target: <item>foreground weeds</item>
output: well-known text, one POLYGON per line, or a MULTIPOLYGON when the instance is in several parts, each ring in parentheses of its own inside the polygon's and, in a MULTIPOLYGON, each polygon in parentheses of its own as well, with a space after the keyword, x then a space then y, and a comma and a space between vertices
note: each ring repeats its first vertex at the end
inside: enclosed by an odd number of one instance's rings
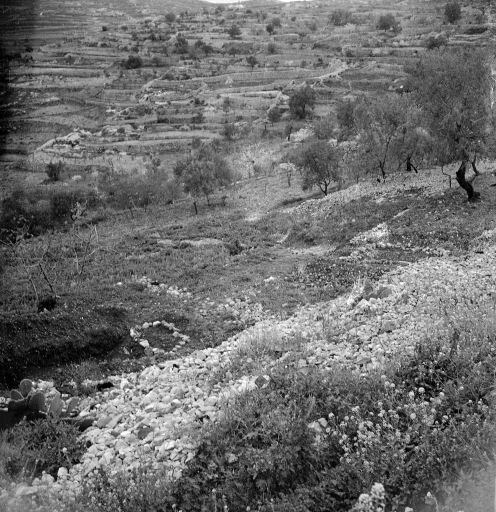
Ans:
MULTIPOLYGON (((104 486, 106 475, 99 475, 92 485, 86 485, 78 501, 80 511, 91 505, 94 512, 127 511, 131 502, 136 510, 170 510, 199 511, 230 510, 291 511, 348 511, 354 506, 362 493, 373 488, 377 481, 384 487, 386 510, 404 510, 407 506, 417 510, 426 510, 425 498, 437 501, 440 510, 455 511, 473 492, 478 480, 484 482, 485 468, 491 465, 496 437, 494 406, 494 369, 496 362, 493 325, 490 321, 483 325, 468 322, 467 331, 462 332, 453 327, 449 335, 426 340, 418 345, 413 355, 381 372, 359 373, 338 365, 331 371, 290 368, 287 361, 272 367, 268 384, 238 396, 227 405, 219 420, 205 428, 200 446, 195 457, 177 481, 152 485, 149 492, 136 484, 142 476, 139 472, 130 475, 116 487, 104 486), (109 494, 121 496, 121 505, 109 504, 109 494)), ((252 346, 239 349, 247 356, 257 347, 252 346)), ((366 496, 356 510, 365 510, 366 496)))

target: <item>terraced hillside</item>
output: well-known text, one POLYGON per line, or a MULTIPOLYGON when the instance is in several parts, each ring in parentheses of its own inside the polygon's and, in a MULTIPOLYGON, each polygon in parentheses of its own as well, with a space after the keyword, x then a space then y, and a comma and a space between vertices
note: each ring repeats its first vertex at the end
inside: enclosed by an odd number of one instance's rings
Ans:
POLYGON ((494 7, 486 2, 463 5, 460 20, 447 24, 444 1, 388 0, 278 2, 257 0, 227 5, 175 0, 39 1, 31 4, 7 1, 1 21, 3 71, 8 80, 2 91, 0 194, 0 512, 134 512, 138 510, 200 512, 234 511, 283 512, 485 511, 494 505, 496 414, 494 383, 496 199, 493 141, 494 7), (474 105, 483 116, 484 129, 464 118, 481 140, 443 160, 443 140, 434 131, 427 97, 405 94, 414 85, 412 68, 424 57, 450 58, 456 48, 486 48, 482 77, 456 76, 480 87, 480 105, 467 94, 453 111, 461 116, 474 105), (373 151, 383 143, 379 129, 368 138, 366 109, 384 114, 396 130, 383 145, 396 151, 385 168, 379 165, 373 151), (294 106, 299 92, 310 97, 302 112, 294 106), (382 30, 378 22, 384 14, 392 14, 393 25, 382 30), (476 187, 468 201, 459 183, 476 187), (407 134, 414 138, 414 167, 407 134))

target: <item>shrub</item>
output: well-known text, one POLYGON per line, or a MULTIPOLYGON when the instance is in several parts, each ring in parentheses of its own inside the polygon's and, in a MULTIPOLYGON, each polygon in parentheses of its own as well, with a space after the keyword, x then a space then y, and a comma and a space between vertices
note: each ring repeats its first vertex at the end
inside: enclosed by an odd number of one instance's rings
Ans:
POLYGON ((273 17, 270 22, 275 28, 280 28, 281 26, 281 21, 279 17, 273 17))
POLYGON ((143 63, 141 57, 138 55, 130 54, 126 60, 122 62, 122 67, 126 68, 127 69, 137 69, 142 67, 143 63))
POLYGON ((60 466, 68 468, 79 462, 84 450, 84 445, 77 427, 60 420, 50 418, 27 422, 23 422, 0 434, 0 451, 8 453, 8 457, 0 457, 0 474, 13 478, 23 475, 35 477, 40 476, 43 470, 55 477, 60 466))
POLYGON ((317 138, 323 140, 329 140, 333 135, 335 127, 334 121, 331 115, 328 115, 316 121, 313 125, 313 130, 317 138))
POLYGON ((377 30, 392 31, 396 33, 401 32, 401 26, 399 23, 391 13, 379 16, 377 24, 377 30))
POLYGON ((170 501, 170 494, 168 482, 169 476, 164 472, 159 472, 145 466, 111 475, 101 469, 85 478, 77 502, 68 507, 63 512, 86 512, 90 509, 94 512, 111 512, 164 511, 169 510, 170 501))
POLYGON ((315 102, 315 92, 310 85, 306 84, 301 87, 294 90, 289 99, 289 108, 291 113, 293 117, 303 119, 308 115, 308 109, 313 109, 315 102))
POLYGON ((349 23, 352 23, 353 19, 352 13, 348 10, 341 9, 337 9, 332 12, 329 17, 329 21, 336 26, 343 26, 349 23))
POLYGON ((275 31, 275 27, 270 23, 266 25, 266 30, 269 35, 272 35, 275 31))
POLYGON ((76 200, 73 193, 62 191, 53 193, 50 199, 50 209, 53 220, 58 221, 62 221, 67 220, 70 216, 72 208, 76 200))
POLYGON ((14 241, 16 237, 22 234, 21 236, 38 235, 54 226, 51 210, 50 202, 37 199, 31 197, 25 192, 21 190, 15 190, 11 195, 5 198, 2 202, 0 216, 0 239, 14 241))
POLYGON ((233 123, 224 123, 224 124, 222 128, 222 134, 226 140, 231 141, 236 137, 237 131, 236 125, 233 123))
POLYGON ((168 12, 165 16, 165 20, 169 23, 174 23, 176 19, 176 15, 172 12, 168 12))
POLYGON ((275 43, 271 42, 269 42, 267 46, 267 53, 270 54, 275 54, 277 50, 275 43))
POLYGON ((467 27, 464 31, 465 34, 470 35, 475 35, 485 33, 489 28, 488 26, 484 25, 480 26, 477 26, 467 27))
POLYGON ((240 37, 241 35, 241 31, 238 25, 234 24, 228 29, 228 33, 231 39, 236 39, 240 37))
POLYGON ((449 2, 445 5, 445 9, 444 14, 445 18, 448 23, 453 24, 457 22, 461 17, 461 7, 459 3, 455 1, 453 2, 449 2))
POLYGON ((309 20, 311 21, 307 21, 306 24, 309 29, 311 32, 315 32, 317 29, 317 24, 315 20, 309 20))
POLYGON ((176 40, 174 44, 175 48, 175 51, 179 54, 184 54, 188 53, 189 49, 189 45, 187 40, 181 33, 177 33, 176 40))
POLYGON ((280 109, 277 105, 274 105, 269 108, 267 112, 267 118, 272 124, 279 121, 281 119, 282 113, 280 109))
POLYGON ((343 100, 337 102, 336 107, 336 115, 340 130, 341 130, 341 134, 340 138, 345 139, 347 138, 356 131, 355 120, 355 107, 356 103, 350 100, 343 100))
POLYGON ((49 180, 53 182, 58 181, 60 180, 61 176, 62 173, 64 169, 64 165, 62 161, 60 161, 56 163, 51 162, 47 164, 46 169, 46 173, 48 177, 49 180))
POLYGON ((443 46, 447 46, 448 42, 448 37, 444 34, 439 34, 437 35, 430 35, 427 39, 425 43, 426 48, 429 50, 433 50, 439 48, 443 46))
POLYGON ((258 63, 258 61, 254 55, 249 55, 246 59, 247 64, 251 67, 252 70, 258 63))

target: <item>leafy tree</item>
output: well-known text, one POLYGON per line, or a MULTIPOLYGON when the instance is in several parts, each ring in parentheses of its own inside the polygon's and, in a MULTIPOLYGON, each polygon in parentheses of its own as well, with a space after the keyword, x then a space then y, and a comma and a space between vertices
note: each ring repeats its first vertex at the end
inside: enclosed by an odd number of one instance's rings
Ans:
POLYGON ((174 23, 176 19, 176 15, 172 12, 170 12, 165 15, 165 20, 169 23, 174 23))
POLYGON ((233 179, 232 171, 224 158, 210 145, 206 145, 201 147, 198 151, 184 159, 178 161, 174 167, 174 174, 177 180, 182 183, 184 192, 192 196, 195 212, 198 213, 196 200, 203 195, 209 204, 211 195, 220 188, 229 185, 233 179))
POLYGON ((467 49, 451 50, 446 49, 426 54, 415 67, 407 70, 410 74, 410 87, 423 111, 424 126, 434 140, 432 148, 434 158, 438 164, 443 165, 457 161, 461 161, 457 176, 458 183, 466 192, 469 200, 477 199, 479 194, 473 189, 472 182, 478 174, 476 163, 476 157, 488 151, 487 143, 492 131, 492 120, 490 93, 491 87, 491 70, 486 53, 479 49, 467 49), (466 180, 467 163, 470 163, 475 176, 466 180))
POLYGON ((377 24, 377 30, 392 31, 395 33, 399 33, 401 30, 401 26, 400 24, 391 13, 379 16, 377 24))
POLYGON ((407 98, 392 94, 374 99, 365 99, 358 103, 354 112, 355 124, 359 134, 359 140, 363 157, 368 165, 379 169, 383 179, 386 179, 388 173, 393 167, 397 158, 397 149, 400 141, 410 127, 409 118, 412 107, 407 98))
POLYGON ((318 186, 324 195, 328 195, 329 187, 333 182, 340 182, 339 163, 339 150, 333 146, 324 141, 314 141, 307 143, 302 150, 300 148, 297 152, 288 159, 302 170, 302 189, 306 190, 310 189, 314 186, 318 186))
POLYGON ((238 25, 234 24, 228 29, 228 33, 231 39, 236 39, 240 37, 241 35, 241 31, 238 25))
POLYGON ((275 31, 275 26, 270 23, 266 25, 266 30, 269 35, 272 35, 275 31))
POLYGON ((316 97, 315 92, 310 85, 306 84, 301 87, 294 90, 289 99, 289 108, 291 113, 293 117, 301 119, 305 118, 308 112, 308 109, 313 109, 315 102, 316 97))
POLYGON ((281 21, 279 17, 273 17, 270 23, 276 28, 280 28, 281 26, 281 21))
POLYGON ((457 22, 461 17, 461 7, 459 3, 455 1, 453 2, 448 2, 445 6, 444 16, 448 23, 453 24, 457 22))
POLYGON ((258 61, 254 55, 250 55, 246 58, 247 64, 251 67, 252 71, 253 69, 258 63, 258 61))

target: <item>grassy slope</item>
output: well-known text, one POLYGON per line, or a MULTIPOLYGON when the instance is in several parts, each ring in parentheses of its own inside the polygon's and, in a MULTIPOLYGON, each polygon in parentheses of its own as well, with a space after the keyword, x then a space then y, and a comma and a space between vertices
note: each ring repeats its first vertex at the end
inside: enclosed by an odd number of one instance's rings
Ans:
MULTIPOLYGON (((89 316, 88 329, 97 329, 106 323, 99 316, 102 309, 118 311, 114 318, 122 339, 122 330, 143 322, 161 319, 174 322, 192 341, 180 350, 185 352, 218 344, 234 333, 262 318, 274 315, 283 319, 303 305, 335 297, 349 290, 358 277, 377 278, 397 265, 431 255, 433 248, 444 249, 456 254, 464 254, 475 237, 494 226, 495 189, 487 187, 490 178, 484 177, 481 181, 483 200, 475 207, 464 202, 461 192, 453 188, 440 197, 426 198, 417 190, 381 202, 373 197, 352 201, 342 206, 332 206, 326 217, 293 215, 286 207, 279 206, 278 193, 270 200, 270 189, 259 220, 253 207, 261 191, 248 182, 237 193, 237 203, 211 209, 201 206, 201 215, 192 216, 190 204, 185 202, 167 207, 153 206, 148 211, 114 214, 93 228, 98 234, 98 242, 94 231, 81 229, 78 235, 84 240, 90 240, 91 249, 81 276, 77 274, 74 251, 79 242, 73 231, 45 235, 30 241, 22 248, 28 260, 33 261, 49 247, 44 262, 47 273, 60 297, 58 309, 42 315, 45 323, 64 324, 64 328, 51 331, 60 348, 81 338, 80 317, 89 316), (391 231, 390 244, 362 257, 352 259, 348 257, 356 247, 348 242, 356 235, 388 220, 391 231), (158 294, 145 285, 143 278, 186 290, 190 295, 177 296, 163 291, 158 294), (226 246, 182 247, 181 240, 220 239, 226 246), (230 250, 237 239, 244 246, 241 253, 231 255, 230 250), (171 241, 175 246, 160 244, 162 240, 171 241)), ((13 334, 3 329, 3 337, 11 342, 34 338, 30 329, 35 302, 25 271, 12 260, 4 270, 0 284, 1 309, 4 326, 15 318, 18 325, 26 324, 13 334)), ((151 329, 149 341, 152 345, 169 350, 173 340, 151 329)), ((48 291, 42 275, 35 270, 33 276, 40 290, 48 291)), ((85 352, 84 345, 73 359, 83 359, 94 352, 85 352)), ((32 366, 46 366, 43 358, 32 366)), ((133 347, 138 356, 143 355, 141 348, 133 347)), ((293 184, 292 194, 296 195, 298 184, 293 184)))

